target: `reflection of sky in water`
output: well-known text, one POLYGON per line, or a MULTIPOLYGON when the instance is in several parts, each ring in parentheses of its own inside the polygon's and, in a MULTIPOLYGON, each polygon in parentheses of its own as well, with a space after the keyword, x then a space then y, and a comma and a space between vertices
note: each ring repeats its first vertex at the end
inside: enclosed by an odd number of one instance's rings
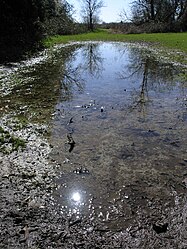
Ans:
POLYGON ((74 192, 72 195, 71 199, 76 203, 74 204, 79 204, 81 200, 81 194, 78 192, 74 192))
MULTIPOLYGON (((82 79, 86 82, 84 92, 85 94, 89 94, 91 98, 102 104, 102 103, 111 102, 118 104, 124 101, 124 97, 129 100, 132 96, 128 94, 124 94, 124 91, 130 93, 140 90, 144 74, 149 81, 148 88, 153 91, 156 86, 158 94, 160 85, 162 85, 161 91, 167 92, 169 88, 172 88, 174 72, 170 66, 166 65, 160 65, 157 61, 150 58, 150 53, 143 52, 139 49, 130 47, 122 43, 96 43, 92 44, 90 43, 78 49, 75 57, 73 63, 74 68, 80 67, 80 74, 82 79), (167 88, 164 90, 164 84, 167 88), (146 71, 146 66, 149 69, 146 71), (170 84, 166 83, 170 82, 170 84)), ((76 93, 73 98, 76 99, 76 93)))
MULTIPOLYGON (((135 86, 134 84, 129 84, 129 79, 120 79, 119 73, 125 68, 128 63, 129 59, 129 51, 123 44, 122 46, 110 43, 104 43, 94 44, 89 44, 79 48, 74 59, 73 64, 73 68, 80 67, 80 76, 85 84, 84 94, 81 95, 82 100, 90 98, 89 102, 97 100, 96 105, 91 109, 96 109, 97 105, 104 106, 108 103, 112 101, 114 103, 119 104, 119 100, 123 102, 124 93, 127 89, 131 91, 135 86), (122 51, 118 51, 119 47, 120 46, 122 51), (110 95, 112 90, 112 96, 110 95)), ((80 93, 78 92, 74 92, 74 98, 71 100, 75 102, 75 106, 81 106, 75 101, 81 101, 79 97, 80 93)), ((136 85, 140 83, 136 81, 136 85)), ((126 73, 128 76, 128 69, 126 73)))
MULTIPOLYGON (((115 204, 116 200, 120 198, 123 191, 123 185, 122 189, 118 189, 115 194, 114 191, 110 193, 110 189, 106 189, 105 183, 104 185, 101 179, 101 181, 96 180, 93 176, 90 175, 86 176, 78 175, 71 173, 61 178, 59 178, 59 182, 64 184, 59 184, 57 192, 55 194, 61 207, 61 211, 63 215, 67 215, 69 217, 73 217, 77 219, 87 216, 89 219, 93 219, 96 217, 101 221, 108 221, 109 217, 111 217, 112 212, 113 216, 118 215, 119 211, 117 206, 115 204), (110 202, 107 204, 108 200, 110 202)), ((128 194, 124 194, 124 199, 128 200, 128 194)), ((122 212, 122 205, 120 208, 122 212)), ((111 186, 113 184, 111 181, 111 186)))
POLYGON ((78 176, 74 173, 61 177, 63 177, 63 180, 59 177, 59 183, 56 194, 58 201, 59 199, 59 203, 61 206, 61 210, 62 214, 64 214, 70 217, 73 215, 77 218, 79 218, 85 215, 89 216, 90 217, 92 216, 94 211, 93 202, 93 182, 91 185, 91 189, 89 185, 89 180, 88 180, 80 175, 81 176, 78 176), (61 182, 63 181, 63 185, 61 182))
MULTIPOLYGON (((89 44, 79 48, 72 64, 73 68, 81 65, 80 73, 85 82, 84 92, 73 92, 72 99, 57 104, 57 116, 54 122, 54 138, 58 152, 57 161, 62 162, 62 174, 57 181, 59 188, 55 194, 57 201, 62 206, 62 213, 70 216, 74 215, 77 217, 86 216, 90 218, 96 217, 103 221, 114 222, 116 226, 125 219, 129 219, 134 211, 128 201, 134 198, 134 209, 138 207, 136 200, 146 192, 147 179, 157 177, 157 167, 152 175, 152 168, 147 168, 146 163, 154 166, 155 156, 164 153, 168 155, 174 147, 166 147, 163 141, 167 135, 172 140, 171 129, 171 121, 176 124, 180 104, 175 96, 184 96, 186 90, 179 87, 180 83, 175 80, 175 72, 172 67, 160 64, 148 55, 142 54, 139 49, 128 48, 124 45, 99 43, 93 45, 89 44), (75 141, 75 148, 69 154, 69 144, 67 144, 67 133, 71 133, 75 141), (135 187, 133 192, 131 186, 131 182, 135 187), (146 175, 146 183, 143 181, 146 175)), ((146 206, 147 198, 141 200, 142 206, 146 206)), ((151 196, 151 190, 147 195, 151 196)))
POLYGON ((69 214, 70 216, 74 214, 75 216, 76 214, 76 218, 80 218, 80 210, 82 205, 84 205, 84 203, 82 201, 83 197, 81 193, 79 192, 73 192, 72 194, 71 192, 70 198, 71 206, 70 204, 69 210, 69 214))

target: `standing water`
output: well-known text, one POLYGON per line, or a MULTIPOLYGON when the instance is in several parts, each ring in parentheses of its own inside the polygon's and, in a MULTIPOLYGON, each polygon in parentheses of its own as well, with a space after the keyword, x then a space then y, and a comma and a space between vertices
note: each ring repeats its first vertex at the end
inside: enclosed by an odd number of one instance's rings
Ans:
POLYGON ((61 166, 61 172, 56 182, 58 187, 54 195, 55 202, 59 204, 63 215, 70 217, 75 216, 76 218, 85 217, 98 222, 110 229, 116 231, 127 228, 139 220, 147 219, 147 223, 155 223, 159 220, 166 229, 173 211, 179 203, 184 201, 186 189, 187 163, 187 89, 185 83, 180 81, 178 71, 174 66, 162 63, 152 56, 148 51, 118 43, 88 43, 78 48, 71 63, 71 70, 74 74, 65 76, 61 80, 61 90, 52 127, 51 143, 53 144, 53 157, 61 166))
POLYGON ((187 234, 186 230, 187 216, 186 192, 187 178, 187 86, 180 68, 168 63, 163 62, 149 50, 140 46, 121 43, 93 43, 89 42, 57 47, 30 61, 0 67, 0 109, 1 113, 0 128, 0 164, 1 193, 0 204, 2 208, 0 219, 2 224, 0 244, 8 248, 20 248, 20 243, 26 243, 26 248, 121 248, 187 248, 187 234), (43 124, 49 124, 50 130, 46 128, 43 124), (40 137, 44 132, 46 140, 40 137), (50 190, 56 187, 51 196, 50 190), (54 211, 60 209, 60 215, 54 211))

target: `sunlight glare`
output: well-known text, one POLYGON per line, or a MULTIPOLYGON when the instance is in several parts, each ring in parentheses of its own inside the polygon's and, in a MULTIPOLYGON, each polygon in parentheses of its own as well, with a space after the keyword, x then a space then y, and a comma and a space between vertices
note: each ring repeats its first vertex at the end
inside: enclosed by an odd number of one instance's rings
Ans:
POLYGON ((76 193, 73 193, 72 197, 73 201, 78 202, 80 201, 81 197, 79 193, 78 192, 74 192, 76 193))

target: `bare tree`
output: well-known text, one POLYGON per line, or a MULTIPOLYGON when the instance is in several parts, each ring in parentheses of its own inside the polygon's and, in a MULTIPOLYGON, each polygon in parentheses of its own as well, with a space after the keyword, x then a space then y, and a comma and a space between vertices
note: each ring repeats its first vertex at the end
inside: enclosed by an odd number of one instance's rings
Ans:
POLYGON ((103 6, 104 8, 104 2, 101 0, 82 0, 82 5, 83 3, 82 10, 82 15, 83 19, 88 25, 88 29, 92 31, 93 31, 94 27, 94 24, 98 22, 99 18, 99 11, 100 11, 103 6))
POLYGON ((156 24, 159 29, 167 31, 171 31, 176 29, 176 25, 178 25, 178 30, 180 30, 180 25, 182 30, 186 30, 187 10, 187 0, 134 0, 132 3, 132 21, 136 24, 145 24, 152 23, 153 25, 153 29, 155 24, 156 24))

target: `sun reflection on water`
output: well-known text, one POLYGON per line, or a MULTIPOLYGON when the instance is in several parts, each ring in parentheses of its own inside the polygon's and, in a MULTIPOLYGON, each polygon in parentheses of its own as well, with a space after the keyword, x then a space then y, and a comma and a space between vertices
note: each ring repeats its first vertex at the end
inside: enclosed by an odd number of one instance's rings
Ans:
POLYGON ((71 198, 74 202, 78 204, 79 203, 81 202, 81 196, 79 192, 74 192, 71 198))

